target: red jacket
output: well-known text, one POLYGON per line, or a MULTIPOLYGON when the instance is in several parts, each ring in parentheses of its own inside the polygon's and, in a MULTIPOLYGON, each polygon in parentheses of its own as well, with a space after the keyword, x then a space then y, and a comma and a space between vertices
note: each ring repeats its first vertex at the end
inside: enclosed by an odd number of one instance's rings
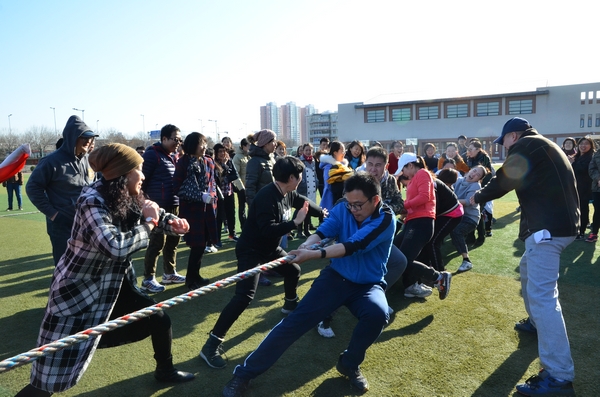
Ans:
POLYGON ((404 205, 408 213, 406 219, 406 221, 417 218, 430 218, 435 219, 436 210, 435 185, 432 175, 427 169, 420 169, 411 180, 407 188, 406 198, 404 205))

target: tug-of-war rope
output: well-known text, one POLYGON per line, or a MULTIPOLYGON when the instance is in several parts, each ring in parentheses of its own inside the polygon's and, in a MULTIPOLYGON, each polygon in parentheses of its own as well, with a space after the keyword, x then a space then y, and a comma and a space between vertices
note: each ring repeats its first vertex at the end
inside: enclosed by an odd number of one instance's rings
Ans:
MULTIPOLYGON (((78 344, 134 322, 172 307, 226 287, 239 281, 252 277, 262 271, 266 271, 290 262, 295 258, 292 254, 286 256, 223 279, 181 295, 172 298, 109 321, 88 329, 25 352, 4 360, 0 362, 0 373, 6 372, 23 365, 33 362, 41 357, 53 354, 72 345, 78 344)), ((323 239, 320 244, 315 244, 309 248, 316 249, 332 243, 333 239, 323 239)))
POLYGON ((279 266, 290 262, 294 257, 292 254, 273 261, 260 265, 248 270, 217 281, 213 283, 161 302, 109 321, 88 329, 36 348, 29 351, 4 360, 0 362, 0 373, 7 372, 15 368, 32 362, 44 356, 47 356, 73 345, 80 343, 99 336, 105 333, 124 326, 172 307, 181 303, 187 302, 195 298, 218 290, 245 279, 252 277, 262 271, 269 270, 279 266))

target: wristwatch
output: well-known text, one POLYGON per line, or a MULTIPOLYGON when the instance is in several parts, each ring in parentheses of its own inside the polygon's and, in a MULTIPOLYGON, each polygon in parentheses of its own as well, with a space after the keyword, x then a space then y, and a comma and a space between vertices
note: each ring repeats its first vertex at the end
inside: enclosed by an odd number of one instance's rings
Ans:
POLYGON ((326 258, 326 253, 325 249, 321 248, 319 248, 319 249, 321 253, 321 258, 326 258))
POLYGON ((154 224, 155 227, 158 227, 158 221, 156 220, 152 217, 147 217, 145 220, 145 222, 154 224))

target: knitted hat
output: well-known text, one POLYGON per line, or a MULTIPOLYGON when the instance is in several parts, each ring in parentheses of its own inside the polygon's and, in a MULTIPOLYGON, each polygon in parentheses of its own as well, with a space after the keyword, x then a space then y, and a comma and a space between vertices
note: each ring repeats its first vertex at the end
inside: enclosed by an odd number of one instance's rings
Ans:
POLYGON ((103 177, 107 180, 112 180, 128 173, 138 167, 143 162, 143 158, 134 149, 122 144, 116 143, 111 143, 93 151, 89 156, 89 162, 94 171, 102 173, 103 177))
POLYGON ((276 135, 274 131, 268 129, 264 129, 254 134, 254 138, 256 142, 256 146, 261 147, 265 146, 268 143, 276 138, 276 135))

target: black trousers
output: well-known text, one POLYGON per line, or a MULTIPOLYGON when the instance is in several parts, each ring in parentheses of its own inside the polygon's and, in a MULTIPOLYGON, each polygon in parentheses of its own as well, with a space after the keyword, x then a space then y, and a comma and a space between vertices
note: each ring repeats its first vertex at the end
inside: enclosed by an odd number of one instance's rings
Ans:
MULTIPOLYGON (((234 295, 221 313, 212 331, 213 334, 219 338, 223 339, 230 328, 237 319, 240 316, 253 300, 258 284, 260 273, 257 273, 254 277, 245 279, 237 282, 234 295)), ((268 255, 256 250, 238 250, 236 246, 236 252, 238 260, 238 272, 245 271, 257 266, 285 256, 288 254, 279 246, 275 252, 268 255)), ((290 300, 296 298, 296 290, 301 273, 300 268, 297 264, 285 264, 272 269, 284 277, 284 285, 285 297, 290 300)))

